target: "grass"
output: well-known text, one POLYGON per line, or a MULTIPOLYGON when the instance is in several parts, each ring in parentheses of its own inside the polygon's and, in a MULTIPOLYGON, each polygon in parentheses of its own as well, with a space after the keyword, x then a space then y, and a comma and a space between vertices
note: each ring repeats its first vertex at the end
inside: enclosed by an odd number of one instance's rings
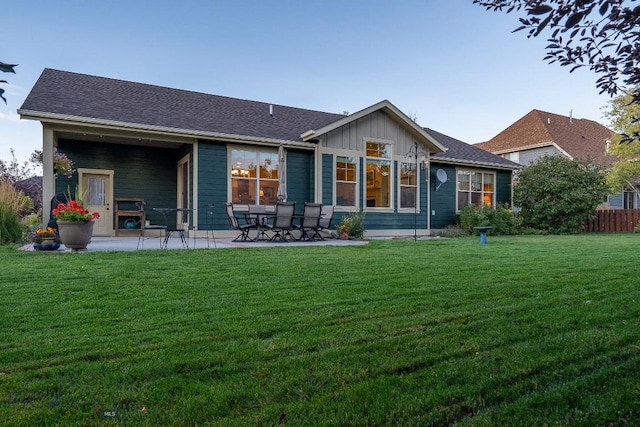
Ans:
POLYGON ((479 245, 476 238, 424 241, 374 241, 364 247, 282 247, 247 249, 66 254, 24 253, 0 246, 0 424, 17 425, 373 425, 640 425, 640 268, 637 235, 584 235, 563 237, 489 237, 489 245, 479 245))

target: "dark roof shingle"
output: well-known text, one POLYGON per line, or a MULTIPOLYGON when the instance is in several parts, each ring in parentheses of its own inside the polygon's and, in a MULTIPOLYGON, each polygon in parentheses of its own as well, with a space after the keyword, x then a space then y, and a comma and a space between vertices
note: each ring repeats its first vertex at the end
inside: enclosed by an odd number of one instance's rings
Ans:
POLYGON ((462 162, 498 166, 510 169, 519 169, 523 166, 479 148, 425 127, 426 132, 430 134, 449 150, 445 152, 432 156, 433 161, 440 159, 455 162, 462 162))
POLYGON ((177 129, 295 141, 299 141, 299 135, 310 129, 317 129, 345 117, 343 115, 277 105, 273 105, 273 115, 270 115, 270 104, 133 82, 50 69, 45 69, 22 105, 21 110, 127 123, 177 129))

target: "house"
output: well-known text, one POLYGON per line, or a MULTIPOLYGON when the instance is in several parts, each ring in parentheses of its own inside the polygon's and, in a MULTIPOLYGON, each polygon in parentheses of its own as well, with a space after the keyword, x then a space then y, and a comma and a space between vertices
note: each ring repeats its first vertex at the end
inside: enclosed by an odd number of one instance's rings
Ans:
MULTIPOLYGON (((577 119, 570 116, 564 116, 534 109, 488 141, 474 145, 492 153, 526 166, 545 155, 562 155, 572 159, 585 160, 606 167, 615 159, 607 154, 611 143, 613 132, 604 126, 594 121, 586 119, 577 119)), ((638 208, 638 193, 624 188, 619 194, 609 197, 607 203, 609 208, 638 208)))
MULTIPOLYGON (((350 115, 336 114, 194 92, 45 68, 18 112, 22 118, 41 121, 43 128, 43 193, 44 207, 57 194, 78 187, 90 209, 102 213, 94 229, 96 235, 112 235, 121 218, 113 214, 115 200, 121 198, 144 198, 147 206, 191 208, 194 215, 176 215, 177 226, 197 231, 229 229, 223 206, 226 201, 244 207, 251 204, 275 204, 280 174, 286 176, 288 200, 296 202, 300 211, 305 200, 335 205, 335 220, 354 210, 364 210, 367 235, 413 235, 418 228, 421 235, 428 234, 433 222, 439 227, 454 223, 464 194, 456 191, 457 171, 472 167, 487 174, 480 185, 487 190, 478 196, 491 198, 491 203, 510 202, 510 171, 519 166, 491 154, 481 160, 476 148, 467 160, 458 145, 465 144, 420 127, 386 99, 350 115), (53 147, 74 159, 77 171, 71 179, 53 174, 53 147), (439 186, 434 180, 445 173, 452 178, 439 186), (448 143, 459 156, 446 156, 448 143), (213 215, 208 215, 206 206, 217 206, 213 215), (277 154, 280 148, 285 151, 283 162, 277 154), (439 165, 444 172, 433 171, 433 165, 439 165)), ((148 211, 147 219, 152 223, 160 220, 156 212, 148 211)), ((478 202, 476 190, 469 190, 469 201, 478 202)), ((477 188, 475 178, 470 178, 469 188, 477 188)), ((44 212, 46 222, 50 212, 44 212)))

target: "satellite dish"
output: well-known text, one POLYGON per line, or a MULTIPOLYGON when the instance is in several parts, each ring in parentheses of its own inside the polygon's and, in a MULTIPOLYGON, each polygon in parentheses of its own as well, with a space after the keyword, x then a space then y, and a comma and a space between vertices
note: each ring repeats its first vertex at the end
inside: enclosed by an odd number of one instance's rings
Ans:
POLYGON ((436 171, 436 175, 438 182, 438 183, 436 187, 436 192, 442 184, 446 182, 447 182, 448 178, 446 171, 443 170, 443 169, 439 169, 436 171))
POLYGON ((445 183, 448 179, 447 172, 442 169, 438 169, 436 173, 437 178, 440 183, 445 183))

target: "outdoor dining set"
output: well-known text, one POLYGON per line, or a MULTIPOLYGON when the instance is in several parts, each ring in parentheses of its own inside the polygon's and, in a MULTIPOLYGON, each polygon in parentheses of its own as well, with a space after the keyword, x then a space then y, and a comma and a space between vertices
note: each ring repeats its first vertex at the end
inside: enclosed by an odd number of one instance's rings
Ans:
POLYGON ((325 240, 321 232, 330 230, 334 209, 333 205, 323 205, 319 203, 305 202, 303 213, 295 213, 296 202, 278 202, 275 206, 259 205, 249 205, 247 210, 237 210, 232 203, 225 203, 229 225, 240 233, 233 241, 256 241, 261 240, 279 242, 310 240, 325 240))

